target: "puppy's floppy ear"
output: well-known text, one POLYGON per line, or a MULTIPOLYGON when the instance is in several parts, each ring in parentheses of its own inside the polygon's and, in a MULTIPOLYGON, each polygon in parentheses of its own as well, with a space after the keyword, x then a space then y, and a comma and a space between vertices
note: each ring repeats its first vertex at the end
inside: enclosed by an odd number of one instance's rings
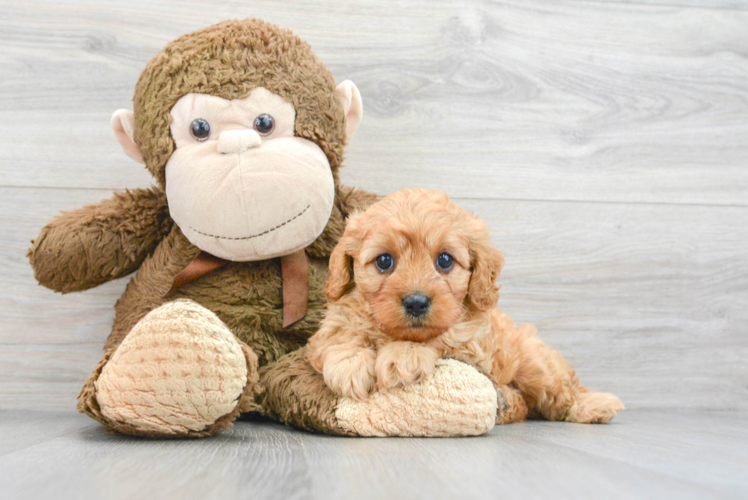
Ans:
POLYGON ((330 301, 336 301, 341 298, 349 287, 352 280, 352 259, 346 252, 344 237, 342 238, 334 249, 329 260, 329 269, 325 287, 325 294, 330 301))
POLYGON ((495 306, 499 298, 499 288, 496 283, 504 263, 504 255, 497 249, 492 247, 487 236, 483 236, 473 243, 469 250, 472 261, 472 273, 469 284, 468 297, 474 306, 481 310, 489 310, 495 306))
POLYGON ((352 288, 353 272, 353 263, 351 255, 348 253, 350 246, 355 240, 354 234, 356 222, 356 216, 352 215, 347 221, 345 232, 331 254, 329 261, 329 269, 325 287, 325 291, 327 298, 331 301, 336 301, 339 299, 352 288))

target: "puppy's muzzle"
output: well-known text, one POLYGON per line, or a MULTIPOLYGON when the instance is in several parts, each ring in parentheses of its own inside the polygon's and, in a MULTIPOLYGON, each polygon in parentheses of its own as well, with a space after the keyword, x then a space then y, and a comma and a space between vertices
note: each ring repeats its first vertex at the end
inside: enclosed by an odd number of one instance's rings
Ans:
POLYGON ((422 317, 429 311, 431 304, 430 298, 422 294, 417 293, 408 295, 402 299, 402 305, 406 313, 413 318, 417 319, 422 317))

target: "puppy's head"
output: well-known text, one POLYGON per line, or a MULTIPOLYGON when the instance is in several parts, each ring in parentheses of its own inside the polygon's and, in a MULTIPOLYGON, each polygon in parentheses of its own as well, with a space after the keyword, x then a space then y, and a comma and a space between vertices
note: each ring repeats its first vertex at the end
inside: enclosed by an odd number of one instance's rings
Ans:
POLYGON ((446 195, 437 191, 417 190, 401 190, 383 199, 363 213, 350 218, 343 236, 330 257, 330 269, 326 285, 326 295, 333 302, 354 289, 369 303, 369 312, 384 332, 396 339, 422 341, 439 335, 462 318, 470 310, 490 310, 498 300, 498 288, 495 284, 503 264, 503 255, 490 245, 486 224, 451 202, 446 195))

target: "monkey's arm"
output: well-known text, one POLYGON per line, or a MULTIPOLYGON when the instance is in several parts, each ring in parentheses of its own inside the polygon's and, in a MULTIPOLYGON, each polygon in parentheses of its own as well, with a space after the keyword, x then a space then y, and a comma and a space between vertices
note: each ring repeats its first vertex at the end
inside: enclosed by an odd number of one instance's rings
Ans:
POLYGON ((359 189, 346 186, 338 185, 336 189, 336 200, 330 218, 326 227, 322 234, 306 249, 308 255, 315 257, 319 257, 328 258, 337 243, 342 236, 345 228, 345 220, 352 212, 363 211, 378 200, 378 196, 359 189))
POLYGON ((43 228, 27 253, 39 283, 50 289, 64 293, 85 290, 126 275, 136 270, 148 254, 152 252, 172 227, 165 194, 161 189, 153 187, 149 189, 128 190, 100 203, 61 214, 43 228))
POLYGON ((340 204, 340 209, 344 217, 348 217, 351 213, 359 211, 364 211, 370 206, 377 201, 379 197, 375 194, 360 189, 342 185, 338 189, 338 197, 340 204))
POLYGON ((262 413, 266 416, 303 429, 331 434, 352 436, 357 434, 341 427, 335 412, 340 398, 325 384, 323 376, 313 368, 305 357, 305 346, 261 368, 259 374, 263 391, 258 398, 262 413))

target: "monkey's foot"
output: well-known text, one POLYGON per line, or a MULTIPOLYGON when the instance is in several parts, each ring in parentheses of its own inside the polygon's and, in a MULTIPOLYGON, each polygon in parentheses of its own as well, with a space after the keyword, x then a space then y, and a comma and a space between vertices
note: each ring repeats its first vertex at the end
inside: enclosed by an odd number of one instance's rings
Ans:
POLYGON ((436 368, 433 374, 419 383, 391 389, 381 390, 371 395, 368 401, 361 402, 346 398, 341 398, 334 412, 339 426, 347 431, 362 436, 411 436, 434 437, 480 435, 493 428, 497 416, 498 396, 491 381, 475 369, 459 361, 446 359, 437 361, 436 368))
POLYGON ((113 353, 109 353, 86 382, 79 398, 79 411, 87 413, 117 432, 156 437, 206 436, 231 425, 239 413, 255 409, 254 396, 259 390, 256 355, 235 337, 227 327, 213 312, 189 300, 179 300, 161 306, 148 314, 138 323, 113 353))

